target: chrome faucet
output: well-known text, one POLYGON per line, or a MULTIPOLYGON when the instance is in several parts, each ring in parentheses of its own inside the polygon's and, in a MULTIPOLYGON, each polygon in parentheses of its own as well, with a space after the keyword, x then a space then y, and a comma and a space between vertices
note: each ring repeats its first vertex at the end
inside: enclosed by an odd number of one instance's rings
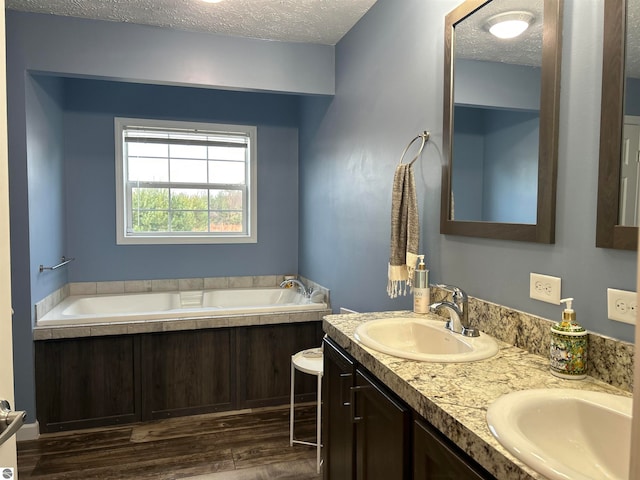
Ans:
POLYGON ((300 292, 304 297, 310 297, 311 291, 311 289, 308 290, 302 282, 296 279, 288 279, 284 281, 280 284, 280 288, 286 288, 292 284, 293 284, 297 285, 300 292))
POLYGON ((466 293, 458 287, 454 286, 439 284, 438 287, 453 291, 452 296, 452 302, 444 301, 431 304, 429 308, 431 312, 435 313, 442 308, 447 309, 450 313, 450 318, 444 327, 454 332, 469 337, 479 337, 479 332, 477 329, 470 327, 468 317, 468 297, 466 293))

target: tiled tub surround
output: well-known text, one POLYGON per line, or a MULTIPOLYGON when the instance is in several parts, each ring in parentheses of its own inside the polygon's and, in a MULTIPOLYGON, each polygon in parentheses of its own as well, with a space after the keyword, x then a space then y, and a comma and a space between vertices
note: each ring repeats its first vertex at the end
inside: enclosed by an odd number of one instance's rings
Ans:
MULTIPOLYGON (((545 478, 514 458, 494 438, 486 426, 486 412, 489 405, 500 396, 513 391, 538 388, 570 388, 599 391, 630 396, 628 392, 591 377, 580 381, 560 379, 550 374, 548 357, 535 354, 506 342, 499 337, 500 350, 496 356, 483 361, 467 363, 429 363, 405 360, 378 352, 363 346, 354 340, 353 334, 357 326, 364 322, 376 319, 403 316, 425 317, 411 312, 385 312, 326 316, 323 323, 324 331, 359 362, 392 390, 420 415, 437 428, 499 480, 537 480, 545 478)), ((511 339, 527 339, 543 348, 544 337, 542 329, 525 336, 520 330, 526 329, 526 320, 521 318, 515 326, 502 324, 499 331, 516 330, 511 339)), ((478 323, 478 301, 472 299, 470 317, 478 323)), ((487 322, 479 327, 491 335, 487 322)), ((503 317, 491 318, 497 324, 503 317)))
MULTIPOLYGON (((151 320, 140 320, 118 323, 98 323, 44 327, 35 327, 33 331, 34 340, 42 340, 96 336, 131 334, 227 327, 232 326, 246 326, 315 321, 321 320, 324 315, 331 313, 330 307, 316 311, 296 311, 253 314, 214 315, 205 317, 151 320)), ((66 298, 71 295, 106 295, 135 293, 185 291, 204 289, 271 288, 278 287, 283 279, 283 275, 272 275, 268 276, 192 278, 186 279, 72 283, 66 285, 36 304, 36 320, 40 319, 66 298)), ((329 290, 303 278, 305 285, 313 286, 315 291, 321 290, 325 297, 325 301, 329 306, 329 290)))

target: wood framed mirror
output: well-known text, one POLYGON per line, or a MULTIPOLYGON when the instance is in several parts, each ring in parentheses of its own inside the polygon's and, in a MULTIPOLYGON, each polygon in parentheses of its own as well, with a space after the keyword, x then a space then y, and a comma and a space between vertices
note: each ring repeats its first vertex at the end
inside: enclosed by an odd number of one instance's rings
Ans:
POLYGON ((545 243, 555 243, 555 220, 562 19, 563 0, 467 0, 445 17, 445 50, 443 150, 445 161, 443 166, 440 233, 445 234, 545 243), (488 26, 492 19, 506 12, 531 14, 529 33, 530 39, 509 41, 489 38, 488 26), (488 97, 479 102, 472 95, 488 97), (481 139, 474 144, 468 142, 468 138, 481 139), (517 132, 510 128, 515 125, 523 127, 517 132), (517 144, 510 144, 514 137, 518 137, 517 144), (535 92, 535 99, 525 97, 535 92))
MULTIPOLYGON (((604 13, 601 121, 596 234, 596 247, 631 250, 638 249, 638 212, 631 212, 631 220, 627 214, 634 206, 625 207, 625 198, 629 194, 637 200, 638 194, 632 195, 632 186, 621 175, 624 158, 629 151, 623 147, 624 143, 623 136, 625 113, 638 113, 631 111, 629 105, 625 105, 625 83, 640 81, 631 77, 638 76, 630 69, 630 75, 626 75, 626 63, 635 57, 636 62, 640 60, 632 41, 627 49, 628 40, 626 33, 632 34, 631 29, 627 30, 627 12, 629 8, 640 9, 640 0, 605 0, 604 13)), ((638 188, 637 182, 635 186, 636 192, 638 188)))

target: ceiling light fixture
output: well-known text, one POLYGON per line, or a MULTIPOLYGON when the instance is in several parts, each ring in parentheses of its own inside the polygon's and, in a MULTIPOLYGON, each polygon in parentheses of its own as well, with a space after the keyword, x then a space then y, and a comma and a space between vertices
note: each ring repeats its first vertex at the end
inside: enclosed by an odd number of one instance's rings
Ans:
POLYGON ((486 27, 490 33, 499 38, 504 39, 515 38, 524 32, 534 21, 534 15, 525 11, 512 11, 495 15, 489 18, 486 23, 486 27))
POLYGON ((222 1, 223 0, 202 0, 203 2, 208 3, 218 3, 222 1))

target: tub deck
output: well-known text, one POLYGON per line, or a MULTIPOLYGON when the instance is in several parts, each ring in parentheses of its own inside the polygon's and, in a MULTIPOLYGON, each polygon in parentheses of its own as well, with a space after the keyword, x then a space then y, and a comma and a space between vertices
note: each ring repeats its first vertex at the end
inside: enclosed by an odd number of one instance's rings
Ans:
POLYGON ((197 329, 313 321, 319 321, 325 315, 331 312, 326 303, 315 303, 292 289, 270 288, 254 289, 230 289, 107 295, 76 295, 67 297, 49 312, 37 321, 34 331, 34 340, 46 340, 58 338, 128 334, 197 329))

